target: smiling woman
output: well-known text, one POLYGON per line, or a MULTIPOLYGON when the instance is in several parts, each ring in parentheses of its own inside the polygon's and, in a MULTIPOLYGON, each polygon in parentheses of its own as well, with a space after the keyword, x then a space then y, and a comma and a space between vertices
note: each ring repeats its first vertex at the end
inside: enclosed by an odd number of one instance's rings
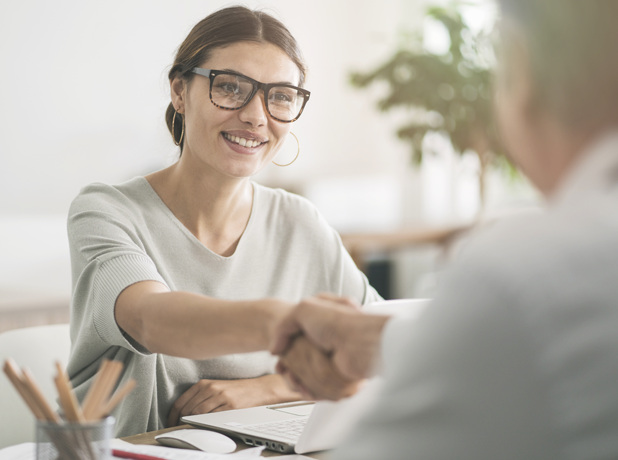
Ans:
POLYGON ((165 120, 181 153, 179 160, 168 168, 116 185, 96 183, 84 187, 71 206, 68 224, 73 282, 71 322, 72 350, 68 371, 79 398, 83 398, 104 358, 123 361, 126 367, 120 383, 134 377, 139 386, 116 410, 116 436, 126 436, 177 424, 180 416, 290 401, 299 398, 274 371, 274 358, 265 351, 280 320, 300 299, 326 291, 355 298, 364 304, 380 298, 344 250, 339 237, 308 201, 286 192, 259 186, 249 179, 272 161, 309 100, 310 92, 303 88, 306 71, 295 40, 281 22, 266 14, 238 6, 217 11, 196 25, 179 49, 169 74, 171 97, 165 120))
POLYGON ((235 177, 245 177, 254 175, 265 167, 277 153, 290 130, 290 122, 297 119, 310 93, 291 84, 300 80, 300 70, 282 49, 270 43, 243 41, 212 50, 207 60, 199 67, 191 69, 189 74, 197 74, 209 77, 188 81, 178 75, 172 78, 171 85, 175 119, 182 116, 185 135, 181 131, 183 155, 197 161, 205 161, 211 169, 235 177), (258 79, 275 82, 275 84, 261 84, 258 79))

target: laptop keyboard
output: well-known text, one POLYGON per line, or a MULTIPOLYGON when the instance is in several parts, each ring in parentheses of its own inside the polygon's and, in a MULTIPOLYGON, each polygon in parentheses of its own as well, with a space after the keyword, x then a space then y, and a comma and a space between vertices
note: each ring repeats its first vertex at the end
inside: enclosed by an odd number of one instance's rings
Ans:
POLYGON ((281 436, 293 440, 298 440, 306 424, 309 417, 302 417, 280 421, 270 422, 260 424, 244 426, 243 429, 254 431, 263 434, 281 436))

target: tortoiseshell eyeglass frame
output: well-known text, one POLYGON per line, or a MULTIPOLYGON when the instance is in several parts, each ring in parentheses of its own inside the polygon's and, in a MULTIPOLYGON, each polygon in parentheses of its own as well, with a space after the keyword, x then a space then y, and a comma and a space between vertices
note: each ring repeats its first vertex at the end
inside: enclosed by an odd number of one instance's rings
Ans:
POLYGON ((266 109, 270 117, 280 122, 289 123, 296 121, 302 114, 311 94, 308 90, 292 85, 279 83, 271 84, 264 84, 245 75, 236 72, 207 69, 197 67, 192 69, 193 73, 209 78, 210 82, 210 100, 215 106, 224 110, 239 110, 245 107, 254 97, 258 90, 262 89, 264 93, 264 101, 266 109), (253 87, 251 93, 245 102, 239 107, 230 108, 221 106, 214 102, 212 95, 212 88, 215 77, 220 74, 231 75, 240 77, 252 83, 253 87), (302 105, 296 117, 291 120, 286 120, 273 116, 268 106, 268 93, 272 87, 287 87, 298 91, 304 96, 302 105))

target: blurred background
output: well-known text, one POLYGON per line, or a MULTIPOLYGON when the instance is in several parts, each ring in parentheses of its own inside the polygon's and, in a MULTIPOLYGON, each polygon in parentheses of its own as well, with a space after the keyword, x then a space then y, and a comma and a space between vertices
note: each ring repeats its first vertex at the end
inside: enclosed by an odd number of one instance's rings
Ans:
MULTIPOLYGON (((272 0, 241 2, 248 7, 265 10, 282 21, 297 38, 310 69, 306 88, 312 91, 311 102, 293 129, 303 146, 298 161, 288 167, 269 166, 255 178, 256 182, 301 194, 311 200, 338 231, 357 262, 386 298, 429 296, 452 235, 475 221, 539 204, 539 197, 503 160, 487 160, 495 149, 490 116, 474 129, 483 109, 476 105, 489 103, 488 69, 493 61, 486 45, 496 18, 496 7, 490 0, 476 0, 456 7, 444 1, 412 0, 359 1, 355 0, 272 0), (479 174, 483 170, 484 192, 480 194, 479 174)), ((176 49, 196 22, 214 11, 236 3, 216 0, 108 0, 104 2, 24 0, 0 5, 0 256, 0 330, 29 325, 68 321, 71 282, 66 227, 68 207, 83 185, 97 181, 115 184, 162 168, 176 161, 178 153, 162 119, 170 98, 167 74, 176 49)), ((292 139, 276 161, 287 164, 295 154, 296 146, 292 139)))

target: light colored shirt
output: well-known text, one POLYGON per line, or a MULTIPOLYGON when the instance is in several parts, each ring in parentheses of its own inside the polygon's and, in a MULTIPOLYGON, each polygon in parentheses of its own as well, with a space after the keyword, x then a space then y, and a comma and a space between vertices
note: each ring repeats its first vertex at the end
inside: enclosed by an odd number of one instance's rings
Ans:
POLYGON ((460 258, 445 275, 434 303, 419 321, 390 320, 383 334, 383 348, 386 371, 386 386, 375 408, 362 422, 345 447, 335 456, 339 460, 387 459, 454 460, 585 460, 618 458, 618 132, 601 138, 583 154, 552 200, 545 214, 506 220, 490 228, 469 244, 460 258))
POLYGON ((121 330, 115 321, 114 308, 117 297, 125 288, 139 281, 154 280, 164 284, 171 290, 197 293, 220 299, 241 300, 275 297, 295 302, 305 297, 326 291, 352 296, 362 303, 380 299, 343 247, 338 235, 307 200, 289 193, 253 184, 253 203, 249 221, 233 255, 224 257, 210 251, 168 209, 144 177, 138 177, 119 185, 92 184, 84 188, 71 205, 68 223, 73 283, 71 322, 72 348, 68 372, 79 399, 83 399, 103 358, 120 360, 125 365, 120 384, 131 378, 137 379, 137 387, 116 410, 116 436, 125 436, 164 428, 172 403, 200 379, 231 379, 252 378, 272 373, 276 360, 267 352, 236 354, 198 361, 151 353, 121 330))

